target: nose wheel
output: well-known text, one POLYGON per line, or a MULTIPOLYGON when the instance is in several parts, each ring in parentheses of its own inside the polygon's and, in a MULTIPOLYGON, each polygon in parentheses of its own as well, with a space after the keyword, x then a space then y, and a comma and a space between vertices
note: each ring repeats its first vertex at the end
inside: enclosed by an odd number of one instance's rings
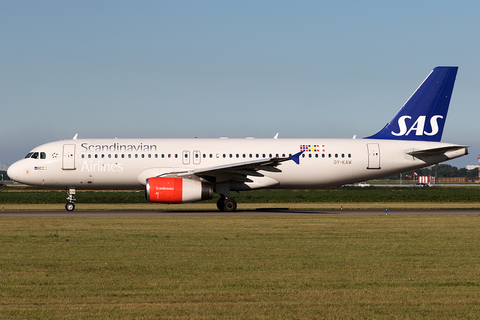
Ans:
POLYGON ((72 211, 75 209, 75 205, 74 202, 76 201, 75 196, 76 192, 75 189, 69 189, 65 191, 67 191, 68 197, 66 198, 68 202, 65 206, 65 209, 68 211, 72 211))

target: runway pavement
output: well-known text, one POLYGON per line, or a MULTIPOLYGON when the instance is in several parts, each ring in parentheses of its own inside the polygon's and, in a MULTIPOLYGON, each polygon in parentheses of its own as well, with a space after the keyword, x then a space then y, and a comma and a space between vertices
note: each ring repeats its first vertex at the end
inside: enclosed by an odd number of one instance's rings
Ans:
POLYGON ((166 210, 162 211, 154 210, 143 210, 139 211, 133 210, 80 211, 76 210, 72 212, 62 211, 0 211, 0 218, 17 217, 120 217, 237 217, 268 216, 272 217, 289 216, 317 216, 321 217, 326 216, 379 216, 383 215, 396 216, 419 215, 480 215, 480 210, 476 209, 408 209, 402 210, 394 209, 386 211, 387 210, 299 210, 277 209, 262 209, 260 210, 254 210, 238 211, 231 213, 216 211, 176 211, 166 210))

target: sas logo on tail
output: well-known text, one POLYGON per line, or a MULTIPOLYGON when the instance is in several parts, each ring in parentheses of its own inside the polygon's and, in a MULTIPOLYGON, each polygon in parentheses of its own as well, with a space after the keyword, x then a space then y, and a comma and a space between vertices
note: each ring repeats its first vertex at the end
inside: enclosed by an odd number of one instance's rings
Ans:
POLYGON ((414 124, 410 126, 410 128, 407 127, 406 119, 411 119, 411 116, 406 115, 402 116, 398 119, 399 132, 391 131, 391 134, 397 136, 402 136, 406 135, 407 136, 413 131, 415 131, 415 135, 420 136, 424 135, 433 136, 437 134, 439 130, 438 119, 443 119, 443 116, 439 115, 435 115, 430 118, 430 125, 432 131, 428 132, 424 130, 425 126, 426 116, 423 115, 418 117, 414 124))

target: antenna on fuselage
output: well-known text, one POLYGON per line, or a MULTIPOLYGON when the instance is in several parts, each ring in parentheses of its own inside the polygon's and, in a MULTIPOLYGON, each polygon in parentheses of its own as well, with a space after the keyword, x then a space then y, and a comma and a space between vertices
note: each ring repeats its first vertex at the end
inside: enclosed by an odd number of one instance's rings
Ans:
POLYGON ((274 137, 274 139, 278 139, 278 137, 279 133, 277 133, 274 137))
POLYGON ((73 137, 73 140, 76 140, 78 135, 78 133, 74 135, 76 136, 73 137))

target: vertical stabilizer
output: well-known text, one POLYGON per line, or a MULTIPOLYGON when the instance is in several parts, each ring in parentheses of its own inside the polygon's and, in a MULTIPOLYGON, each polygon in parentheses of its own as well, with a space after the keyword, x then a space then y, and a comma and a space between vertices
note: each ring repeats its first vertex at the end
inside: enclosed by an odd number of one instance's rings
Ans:
POLYGON ((411 140, 420 141, 434 141, 439 142, 442 136, 458 67, 436 67, 427 77, 403 106, 384 128, 374 135, 365 138, 369 139, 411 140))

